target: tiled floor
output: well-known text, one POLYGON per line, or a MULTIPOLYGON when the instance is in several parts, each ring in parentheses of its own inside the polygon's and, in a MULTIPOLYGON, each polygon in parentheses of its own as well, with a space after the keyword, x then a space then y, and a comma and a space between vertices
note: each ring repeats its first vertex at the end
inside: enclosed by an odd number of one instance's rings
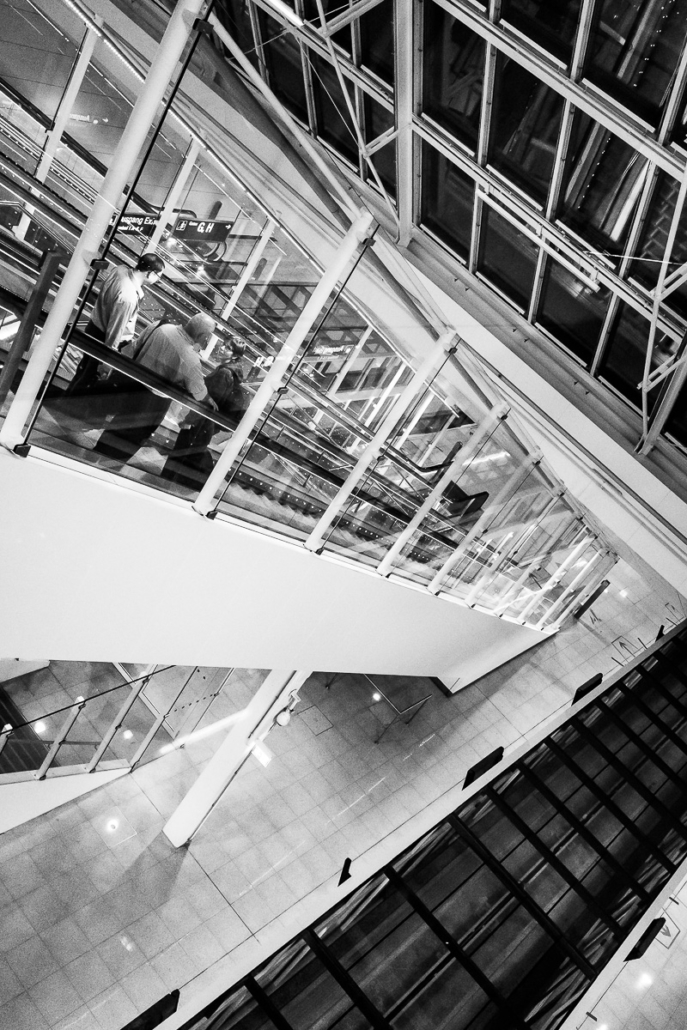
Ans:
MULTIPOLYGON (((393 714, 384 701, 373 701, 371 685, 361 676, 340 676, 328 690, 325 676, 316 675, 304 686, 301 703, 289 726, 272 731, 266 742, 274 757, 266 768, 251 757, 188 848, 175 851, 160 830, 220 739, 212 737, 172 753, 84 797, 0 837, 0 1029, 43 1030, 48 1027, 117 1030, 169 990, 189 983, 280 915, 288 921, 290 908, 339 870, 345 857, 357 858, 459 783, 468 767, 499 744, 510 745, 568 701, 575 688, 597 671, 609 672, 655 635, 659 625, 680 611, 676 595, 654 596, 632 570, 620 565, 611 588, 594 606, 601 621, 592 623, 589 614, 540 647, 449 699, 430 686, 433 697, 409 726, 395 723, 376 745, 374 741, 393 714)), ((213 720, 244 707, 265 673, 246 669, 234 679, 229 696, 217 699, 213 720)), ((400 708, 426 693, 427 683, 380 677, 379 683, 400 708)))

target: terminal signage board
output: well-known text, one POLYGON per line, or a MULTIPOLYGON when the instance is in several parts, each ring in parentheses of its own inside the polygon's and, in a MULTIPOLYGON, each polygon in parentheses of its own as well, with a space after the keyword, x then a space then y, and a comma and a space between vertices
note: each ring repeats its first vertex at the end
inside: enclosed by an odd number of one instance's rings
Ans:
MULTIPOLYGON (((158 217, 154 215, 132 214, 123 216, 120 221, 117 229, 117 233, 142 235, 147 237, 151 237, 158 222, 158 217)), ((110 225, 114 224, 113 220, 110 225)))
POLYGON ((234 222, 228 221, 191 219, 183 217, 177 220, 173 233, 176 238, 188 242, 198 242, 207 241, 215 243, 226 241, 234 222))

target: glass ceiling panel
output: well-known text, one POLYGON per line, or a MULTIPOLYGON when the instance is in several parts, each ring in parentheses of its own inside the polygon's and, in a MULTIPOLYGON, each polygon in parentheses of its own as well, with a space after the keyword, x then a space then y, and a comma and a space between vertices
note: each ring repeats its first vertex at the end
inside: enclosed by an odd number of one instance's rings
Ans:
POLYGON ((361 50, 361 63, 388 84, 393 86, 395 77, 394 52, 394 19, 393 0, 381 0, 383 2, 359 18, 361 50))
POLYGON ((238 44, 245 55, 254 66, 258 68, 258 60, 254 37, 251 26, 248 0, 220 0, 215 9, 219 19, 238 44))
POLYGON ((471 178, 427 143, 422 143, 423 166, 421 200, 421 222, 461 257, 467 258, 470 248, 472 215, 474 203, 475 184, 471 178))
POLYGON ((261 11, 260 18, 263 47, 268 71, 269 83, 274 93, 290 111, 306 124, 308 123, 308 113, 300 47, 293 33, 285 32, 280 24, 261 11))
POLYGON ((511 223, 485 204, 483 210, 480 255, 478 270, 494 285, 518 306, 524 309, 528 306, 531 292, 538 250, 537 246, 511 223))
POLYGON ((425 4, 423 76, 423 111, 473 151, 477 144, 485 61, 485 44, 482 38, 457 21, 441 8, 431 2, 425 4))
POLYGON ((668 98, 673 78, 687 35, 687 1, 667 2, 660 0, 600 0, 597 7, 586 71, 587 77, 614 98, 652 124, 657 125, 668 98))
POLYGON ((552 258, 548 256, 537 322, 589 367, 593 359, 611 294, 608 289, 597 284, 596 290, 552 258))
MULTIPOLYGON (((85 29, 82 22, 67 12, 67 20, 73 24, 74 35, 71 39, 50 22, 45 14, 27 0, 2 0, 0 6, 3 45, 0 49, 0 77, 50 118, 54 116, 77 54, 78 44, 83 37, 85 29)), ((62 8, 59 16, 64 19, 65 13, 62 8)))
MULTIPOLYGON (((334 69, 331 65, 310 51, 308 57, 312 70, 312 80, 317 118, 317 132, 320 137, 334 147, 339 153, 358 166, 358 146, 341 88, 334 69)), ((348 80, 346 84, 352 101, 354 98, 354 88, 348 80)))
MULTIPOLYGON (((649 321, 627 304, 621 303, 611 331, 599 373, 636 407, 641 407, 641 392, 638 386, 643 377, 646 352, 649 334, 649 321)), ((672 353, 676 345, 673 340, 657 331, 653 354, 652 368, 656 366, 672 353)), ((658 388, 649 392, 649 411, 654 406, 659 392, 658 388)))
POLYGON ((491 128, 490 163, 540 203, 545 201, 550 183, 563 106, 562 97, 537 79, 516 62, 499 54, 497 61, 496 78, 491 128))
POLYGON ((580 7, 580 0, 506 0, 502 8, 502 19, 512 25, 539 45, 566 63, 570 62, 580 7))
POLYGON ((575 114, 570 149, 564 179, 560 214, 560 219, 586 240, 610 254, 614 264, 618 263, 645 180, 647 161, 626 143, 578 110, 575 114))

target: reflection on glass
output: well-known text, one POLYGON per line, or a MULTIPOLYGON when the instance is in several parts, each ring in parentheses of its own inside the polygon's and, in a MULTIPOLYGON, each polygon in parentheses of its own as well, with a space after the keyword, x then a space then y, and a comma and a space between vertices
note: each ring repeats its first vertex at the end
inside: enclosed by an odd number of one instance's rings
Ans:
POLYGON ((536 78, 515 61, 500 55, 497 60, 497 72, 495 86, 495 100, 491 124, 490 163, 539 202, 545 201, 550 183, 563 104, 562 97, 536 78))
POLYGON ((361 63, 390 85, 394 84, 395 69, 394 64, 394 52, 395 48, 393 23, 394 15, 392 0, 383 0, 378 5, 360 17, 358 23, 360 31, 361 63))
POLYGON ((423 109, 428 115, 474 151, 477 141, 485 61, 485 44, 481 37, 453 18, 434 2, 424 3, 423 109))
POLYGON ((684 46, 687 32, 687 6, 683 0, 668 3, 639 0, 600 0, 596 7, 586 71, 587 77, 625 106, 636 112, 653 125, 657 125, 668 98, 674 74, 684 46))
MULTIPOLYGON (((217 8, 217 16, 238 44, 248 59, 254 66, 258 68, 258 56, 250 20, 249 7, 246 0, 224 0, 217 8)), ((218 45, 224 50, 222 43, 215 43, 218 45)))
POLYGON ((546 260, 546 268, 537 318, 537 322, 589 366, 593 360, 603 322, 610 298, 610 291, 602 286, 592 287, 549 256, 546 260))
POLYGON ((423 160, 422 171, 421 222, 460 256, 466 259, 469 254, 475 189, 474 181, 460 169, 427 143, 423 141, 422 148, 423 160))
POLYGON ((627 144, 577 109, 575 115, 559 213, 561 220, 590 242, 608 251, 615 265, 617 263, 644 185, 647 161, 627 144))
POLYGON ((539 45, 560 59, 568 63, 571 57, 580 7, 580 0, 507 0, 502 6, 502 20, 508 22, 539 45))
POLYGON ((77 54, 77 45, 72 40, 82 40, 85 31, 83 22, 69 11, 60 11, 61 22, 68 27, 66 35, 50 17, 49 8, 23 0, 4 0, 0 5, 2 20, 3 46, 0 52, 0 78, 50 119, 54 117, 77 54))
POLYGON ((269 77, 268 81, 274 93, 291 112, 307 124, 308 114, 300 47, 295 35, 284 31, 282 25, 265 13, 260 11, 263 46, 269 77))
POLYGON ((489 206, 484 203, 478 269, 483 275, 520 308, 526 309, 530 298, 538 250, 535 243, 489 206))
MULTIPOLYGON (((644 366, 649 334, 649 320, 627 304, 621 303, 610 334, 599 373, 636 407, 641 407, 641 393, 639 387, 644 375, 644 366)), ((652 368, 658 365, 675 351, 677 343, 659 331, 656 335, 653 349, 652 368)), ((647 394, 650 412, 656 401, 658 390, 654 389, 647 394)))

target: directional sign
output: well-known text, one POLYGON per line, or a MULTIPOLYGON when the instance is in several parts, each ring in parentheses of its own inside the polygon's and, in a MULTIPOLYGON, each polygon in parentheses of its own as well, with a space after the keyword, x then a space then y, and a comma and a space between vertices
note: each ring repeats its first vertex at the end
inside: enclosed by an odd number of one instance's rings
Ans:
MULTIPOLYGON (((151 237, 158 221, 157 215, 133 215, 124 215, 119 223, 117 231, 123 234, 132 234, 143 235, 147 237, 151 237)), ((112 220, 111 224, 115 224, 112 220)))
POLYGON ((188 242, 199 242, 203 241, 218 242, 224 242, 229 234, 233 223, 228 221, 191 219, 184 217, 177 219, 173 234, 176 238, 188 242))

